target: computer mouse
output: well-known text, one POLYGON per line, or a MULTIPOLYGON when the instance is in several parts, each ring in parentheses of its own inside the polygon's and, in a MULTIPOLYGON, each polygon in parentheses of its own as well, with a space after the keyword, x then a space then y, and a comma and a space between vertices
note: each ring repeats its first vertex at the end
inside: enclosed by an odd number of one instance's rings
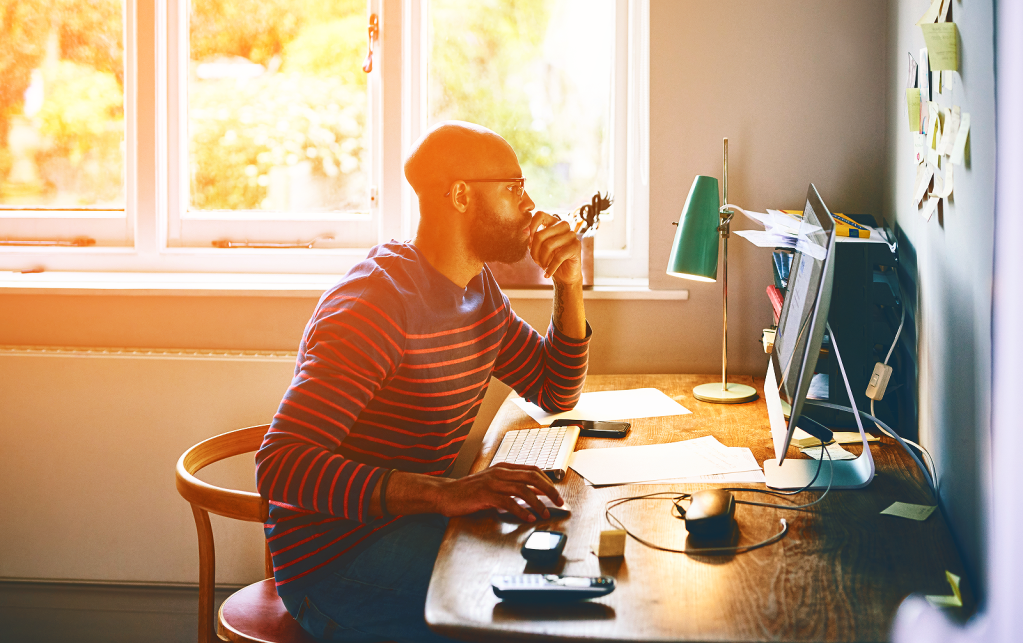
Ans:
POLYGON ((692 494, 690 506, 685 511, 686 529, 693 538, 703 540, 714 540, 726 538, 730 535, 734 523, 735 501, 732 493, 722 490, 710 489, 696 492, 692 494))

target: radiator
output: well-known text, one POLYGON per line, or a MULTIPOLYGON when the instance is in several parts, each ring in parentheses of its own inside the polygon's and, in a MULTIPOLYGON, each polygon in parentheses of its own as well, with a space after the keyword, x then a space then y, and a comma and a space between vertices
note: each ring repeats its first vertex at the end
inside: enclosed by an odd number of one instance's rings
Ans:
MULTIPOLYGON (((174 466, 181 453, 200 440, 226 431, 270 421, 293 375, 295 353, 276 352, 0 346, 0 526, 0 579, 41 579, 116 582, 197 583, 198 574, 197 540, 190 508, 174 489, 174 466)), ((262 530, 258 524, 214 518, 218 583, 247 584, 262 577, 262 530)), ((212 483, 247 490, 255 489, 252 457, 246 454, 213 466, 200 476, 212 483)))

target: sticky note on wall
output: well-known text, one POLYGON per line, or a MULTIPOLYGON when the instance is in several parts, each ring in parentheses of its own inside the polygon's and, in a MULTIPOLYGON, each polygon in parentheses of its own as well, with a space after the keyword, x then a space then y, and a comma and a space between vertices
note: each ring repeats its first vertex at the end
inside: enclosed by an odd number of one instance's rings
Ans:
POLYGON ((958 70, 958 40, 956 24, 951 22, 928 24, 921 25, 928 52, 929 65, 930 71, 953 70, 958 70))
POLYGON ((917 88, 906 89, 907 104, 909 124, 909 130, 912 132, 919 132, 920 124, 920 90, 917 88))
POLYGON ((950 162, 959 165, 963 164, 966 150, 970 127, 970 113, 963 113, 960 122, 950 157, 950 162))

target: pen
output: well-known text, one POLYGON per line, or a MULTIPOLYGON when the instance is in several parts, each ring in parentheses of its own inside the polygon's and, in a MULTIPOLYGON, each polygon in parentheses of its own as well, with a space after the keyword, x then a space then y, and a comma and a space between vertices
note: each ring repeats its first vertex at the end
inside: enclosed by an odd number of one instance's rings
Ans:
POLYGON ((853 227, 857 229, 865 231, 869 229, 865 226, 857 223, 842 214, 838 213, 832 213, 834 218, 838 221, 850 227, 853 227))

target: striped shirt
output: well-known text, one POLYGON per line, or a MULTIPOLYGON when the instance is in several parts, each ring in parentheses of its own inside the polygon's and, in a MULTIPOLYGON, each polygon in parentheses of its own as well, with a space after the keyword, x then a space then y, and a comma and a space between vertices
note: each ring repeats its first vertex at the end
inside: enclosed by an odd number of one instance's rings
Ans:
POLYGON ((545 338, 511 311, 509 302, 486 267, 463 290, 431 266, 412 244, 392 242, 378 246, 321 298, 301 340, 294 378, 255 457, 258 493, 270 500, 270 514, 264 528, 273 561, 278 593, 293 592, 312 584, 326 573, 331 562, 359 551, 399 523, 403 518, 370 518, 370 498, 381 476, 389 469, 442 476, 455 459, 475 419, 492 375, 499 378, 528 400, 551 412, 569 410, 577 403, 586 374, 588 339, 570 339, 551 324, 545 338))

